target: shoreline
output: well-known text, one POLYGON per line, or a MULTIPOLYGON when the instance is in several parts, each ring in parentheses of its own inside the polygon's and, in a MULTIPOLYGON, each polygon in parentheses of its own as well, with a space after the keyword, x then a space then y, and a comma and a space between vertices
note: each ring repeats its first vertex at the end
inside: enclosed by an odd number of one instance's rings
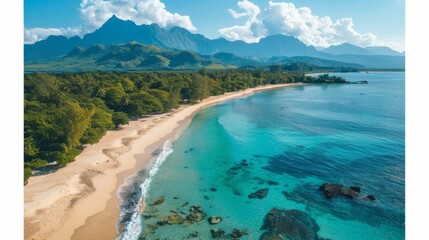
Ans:
POLYGON ((119 218, 119 203, 117 191, 127 177, 132 175, 146 167, 151 163, 154 154, 163 144, 167 140, 172 138, 180 130, 184 131, 190 122, 195 113, 210 106, 234 99, 248 96, 257 92, 292 86, 303 85, 302 83, 289 83, 285 84, 266 85, 210 97, 196 104, 183 106, 170 112, 151 116, 133 121, 119 129, 109 131, 95 144, 87 146, 81 154, 77 156, 75 161, 51 174, 31 177, 28 183, 24 188, 24 239, 71 239, 75 240, 92 239, 116 239, 116 225, 119 218))

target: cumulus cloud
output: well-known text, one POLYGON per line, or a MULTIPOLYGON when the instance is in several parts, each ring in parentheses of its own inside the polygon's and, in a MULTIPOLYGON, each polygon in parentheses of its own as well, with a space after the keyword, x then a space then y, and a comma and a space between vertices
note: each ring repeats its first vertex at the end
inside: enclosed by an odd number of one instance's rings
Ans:
POLYGON ((263 11, 256 5, 248 0, 243 0, 238 2, 238 6, 243 12, 237 12, 231 9, 229 11, 234 18, 243 17, 248 18, 244 25, 238 25, 220 29, 219 33, 228 40, 242 40, 246 42, 256 42, 269 35, 280 34, 295 36, 307 45, 312 45, 322 47, 326 47, 346 42, 360 46, 367 46, 372 45, 376 42, 377 38, 373 33, 359 33, 354 28, 353 20, 349 18, 340 19, 333 22, 331 18, 327 16, 321 17, 313 14, 310 8, 306 7, 301 7, 297 8, 293 3, 269 1, 267 6, 263 11))
POLYGON ((191 31, 196 31, 196 29, 193 25, 189 16, 183 16, 177 13, 172 13, 166 10, 165 4, 159 0, 82 0, 80 7, 80 14, 85 23, 84 26, 88 31, 93 31, 99 27, 113 15, 113 14, 122 19, 131 20, 138 24, 147 24, 156 23, 162 27, 169 28, 175 26, 179 26, 191 31))
POLYGON ((245 0, 237 3, 237 5, 245 12, 239 13, 231 9, 228 10, 232 15, 234 18, 238 18, 246 16, 248 16, 250 21, 254 21, 259 14, 260 12, 260 8, 256 5, 255 4, 248 1, 249 0, 245 0))
POLYGON ((93 31, 98 28, 113 15, 125 20, 131 20, 138 24, 148 24, 155 23, 164 28, 170 28, 174 26, 182 27, 192 32, 197 31, 189 16, 184 16, 177 13, 172 13, 167 10, 165 4, 160 0, 82 0, 79 9, 80 16, 83 21, 83 25, 78 28, 70 29, 42 28, 37 28, 25 29, 25 43, 33 43, 43 39, 50 35, 63 35, 67 36, 80 35, 80 36, 93 31))
POLYGON ((256 5, 252 3, 247 0, 238 2, 239 9, 240 7, 244 12, 237 12, 231 9, 228 10, 234 18, 248 17, 248 19, 244 25, 240 26, 234 26, 226 28, 220 29, 219 31, 221 35, 230 40, 243 40, 247 42, 256 42, 266 34, 265 28, 263 27, 263 23, 257 17, 260 13, 260 8, 256 5))
POLYGON ((368 33, 362 34, 357 32, 353 27, 354 26, 353 21, 351 18, 344 18, 340 20, 337 20, 333 27, 335 30, 338 36, 340 36, 340 40, 341 40, 358 45, 360 45, 367 46, 372 45, 376 42, 377 38, 373 33, 368 33))

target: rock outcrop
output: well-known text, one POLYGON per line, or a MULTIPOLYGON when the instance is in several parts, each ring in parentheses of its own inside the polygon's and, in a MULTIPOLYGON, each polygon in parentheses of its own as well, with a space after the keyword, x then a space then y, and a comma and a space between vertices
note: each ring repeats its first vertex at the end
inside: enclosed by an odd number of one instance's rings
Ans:
POLYGON ((208 222, 213 225, 218 224, 223 220, 222 217, 214 216, 208 218, 208 222))
POLYGON ((360 192, 360 187, 353 186, 348 188, 349 187, 344 187, 343 185, 335 183, 323 183, 319 188, 319 190, 323 192, 324 196, 328 199, 336 198, 336 197, 341 196, 348 197, 346 198, 354 199, 358 197, 360 192))
POLYGON ((249 198, 256 198, 261 199, 267 196, 269 189, 267 188, 263 188, 265 189, 260 189, 255 192, 250 194, 248 197, 249 198))
POLYGON ((164 199, 165 200, 163 196, 160 196, 158 199, 148 205, 153 206, 162 205, 160 204, 164 203, 164 199))
POLYGON ((317 232, 321 229, 320 228, 313 218, 312 218, 306 213, 302 211, 294 209, 292 210, 288 210, 282 209, 274 208, 265 216, 263 225, 261 229, 266 231, 261 235, 260 240, 278 240, 282 239, 295 240, 317 240, 318 238, 317 232))

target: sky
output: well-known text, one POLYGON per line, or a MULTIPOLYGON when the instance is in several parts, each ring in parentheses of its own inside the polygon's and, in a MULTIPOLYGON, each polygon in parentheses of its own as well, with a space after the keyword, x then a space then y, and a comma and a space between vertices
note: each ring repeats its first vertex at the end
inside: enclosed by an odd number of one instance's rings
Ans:
POLYGON ((176 26, 183 27, 194 33, 202 34, 211 39, 222 37, 229 40, 242 40, 248 42, 258 42, 261 38, 275 34, 281 34, 295 36, 306 44, 322 48, 346 42, 363 47, 370 46, 388 46, 398 51, 404 51, 405 45, 405 0, 296 0, 292 1, 278 0, 146 0, 24 0, 24 43, 33 43, 44 39, 50 35, 81 36, 97 29, 114 14, 120 18, 134 21, 138 24, 145 24, 156 23, 162 27, 169 28, 176 26))

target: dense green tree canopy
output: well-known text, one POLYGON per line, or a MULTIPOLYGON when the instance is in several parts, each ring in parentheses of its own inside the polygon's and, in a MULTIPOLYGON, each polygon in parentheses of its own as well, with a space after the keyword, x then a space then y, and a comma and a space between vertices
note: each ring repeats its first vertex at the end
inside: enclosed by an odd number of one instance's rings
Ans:
POLYGON ((202 70, 198 72, 143 72, 139 73, 101 72, 73 73, 44 73, 24 74, 24 142, 25 180, 31 175, 31 169, 41 168, 48 163, 66 164, 73 160, 82 150, 84 144, 92 144, 98 142, 106 131, 127 123, 131 117, 140 117, 146 114, 165 112, 178 107, 182 103, 200 101, 210 96, 261 85, 294 82, 340 82, 341 79, 328 76, 322 76, 318 78, 306 77, 302 73, 286 72, 276 66, 269 70, 259 69, 251 70, 247 69, 225 70, 202 70))

